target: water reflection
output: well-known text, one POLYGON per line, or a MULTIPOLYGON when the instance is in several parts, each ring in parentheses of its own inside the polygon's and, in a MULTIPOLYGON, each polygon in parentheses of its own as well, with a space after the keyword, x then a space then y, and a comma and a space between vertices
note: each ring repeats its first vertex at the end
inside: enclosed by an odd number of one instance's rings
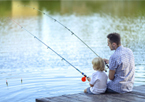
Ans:
POLYGON ((132 49, 135 57, 136 71, 135 85, 139 85, 144 84, 145 68, 145 52, 144 48, 145 42, 144 43, 145 35, 144 37, 145 20, 144 13, 145 15, 144 6, 145 2, 141 1, 140 2, 134 1, 135 2, 127 1, 122 2, 120 1, 116 2, 112 1, 68 1, 64 0, 56 1, 12 1, 0 1, 0 70, 0 81, 3 94, 0 94, 2 98, 2 101, 8 101, 12 99, 16 101, 23 99, 22 101, 31 101, 39 97, 48 97, 48 93, 51 96, 55 96, 64 94, 69 93, 73 93, 82 92, 82 90, 88 86, 88 83, 83 83, 79 81, 82 76, 65 62, 61 60, 58 56, 48 49, 22 29, 17 25, 11 22, 7 17, 11 17, 17 22, 52 48, 79 69, 85 73, 90 76, 92 72, 92 67, 91 62, 94 57, 96 57, 89 49, 68 31, 63 27, 59 24, 45 15, 35 10, 22 6, 18 7, 18 5, 28 5, 36 8, 41 10, 59 21, 69 28, 76 34, 96 52, 100 56, 104 58, 109 58, 112 53, 107 45, 106 35, 111 32, 120 32, 122 39, 122 44, 126 47, 128 47, 132 49), (8 88, 5 84, 6 78, 9 83, 8 88), (23 82, 21 85, 21 78, 23 78, 23 82), (11 98, 6 99, 7 95, 11 98), (67 90, 69 91, 63 91, 60 89, 67 90), (71 84, 73 80, 73 84, 69 85, 71 84), (71 91, 70 86, 72 89, 71 91))
POLYGON ((38 12, 35 10, 27 8, 21 5, 31 5, 31 6, 36 8, 37 10, 39 7, 38 2, 33 1, 27 2, 17 1, 13 1, 12 4, 12 17, 21 17, 21 16, 25 17, 26 15, 26 17, 31 16, 38 16, 38 12))
POLYGON ((12 1, 0 1, 0 17, 4 17, 11 16, 11 11, 12 5, 12 1))
POLYGON ((55 13, 64 14, 74 14, 74 13, 78 15, 90 15, 96 13, 103 13, 108 14, 114 16, 125 17, 123 16, 129 17, 133 17, 144 16, 144 12, 145 7, 144 6, 145 2, 143 1, 106 1, 68 1, 64 0, 54 1, 33 1, 29 0, 25 1, 17 1, 13 0, 11 1, 0 1, 0 15, 3 16, 37 16, 38 11, 37 13, 36 11, 21 7, 22 8, 17 8, 18 5, 29 5, 33 7, 37 8, 41 10, 46 10, 50 12, 50 14, 57 14, 55 13))

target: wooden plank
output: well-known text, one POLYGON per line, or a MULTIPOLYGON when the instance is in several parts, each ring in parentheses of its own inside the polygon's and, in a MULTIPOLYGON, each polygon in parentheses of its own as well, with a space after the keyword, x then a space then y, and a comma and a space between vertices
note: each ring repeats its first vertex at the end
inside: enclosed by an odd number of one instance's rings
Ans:
POLYGON ((117 102, 115 101, 120 102, 129 102, 127 101, 136 102, 141 102, 145 101, 145 85, 140 86, 134 87, 134 88, 133 92, 122 94, 107 94, 91 95, 83 93, 73 94, 64 95, 55 97, 51 97, 41 98, 36 99, 36 102, 117 102))
POLYGON ((112 98, 110 99, 115 98, 113 99, 118 100, 126 102, 130 101, 133 102, 143 102, 145 99, 145 98, 139 95, 137 96, 136 94, 132 93, 127 93, 123 94, 117 94, 109 95, 109 94, 104 97, 112 98))

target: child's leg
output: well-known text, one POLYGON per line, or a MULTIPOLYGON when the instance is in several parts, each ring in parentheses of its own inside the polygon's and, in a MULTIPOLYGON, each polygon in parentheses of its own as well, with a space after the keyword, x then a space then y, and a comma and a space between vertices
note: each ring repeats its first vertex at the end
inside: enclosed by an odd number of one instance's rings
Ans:
POLYGON ((87 87, 84 91, 84 93, 87 93, 87 87))
POLYGON ((86 90, 85 88, 84 93, 93 94, 90 90, 90 87, 86 88, 86 90))

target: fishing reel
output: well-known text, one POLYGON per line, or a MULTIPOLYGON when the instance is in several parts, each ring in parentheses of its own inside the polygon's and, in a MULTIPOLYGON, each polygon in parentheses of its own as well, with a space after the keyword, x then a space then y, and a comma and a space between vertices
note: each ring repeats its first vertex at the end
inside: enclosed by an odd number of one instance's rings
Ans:
POLYGON ((82 82, 85 82, 86 80, 86 76, 85 76, 81 78, 82 82))

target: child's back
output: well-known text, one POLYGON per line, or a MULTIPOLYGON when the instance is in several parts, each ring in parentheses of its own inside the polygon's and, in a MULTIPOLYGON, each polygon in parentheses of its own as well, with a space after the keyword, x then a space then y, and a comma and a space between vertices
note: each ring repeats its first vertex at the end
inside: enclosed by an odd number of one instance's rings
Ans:
POLYGON ((86 93, 93 94, 96 94, 105 93, 105 92, 107 88, 107 81, 108 77, 104 71, 105 69, 105 64, 102 58, 94 58, 92 61, 93 69, 96 71, 92 74, 92 78, 87 78, 87 79, 90 83, 90 87, 89 87, 83 91, 86 93))
POLYGON ((94 85, 94 86, 90 88, 90 91, 95 94, 105 93, 104 92, 106 91, 107 85, 107 81, 108 77, 106 73, 102 71, 97 71, 93 73, 92 76, 92 81, 91 79, 90 84, 94 85))

